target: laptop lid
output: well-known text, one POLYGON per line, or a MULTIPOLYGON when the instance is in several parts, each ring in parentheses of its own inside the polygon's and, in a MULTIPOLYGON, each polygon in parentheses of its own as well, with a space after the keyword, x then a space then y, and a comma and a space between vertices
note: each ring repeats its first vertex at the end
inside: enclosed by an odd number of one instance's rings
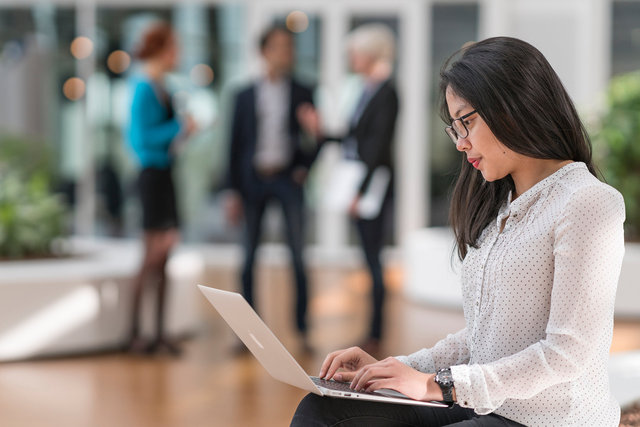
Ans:
POLYGON ((414 405, 442 407, 448 407, 446 403, 433 401, 428 402, 413 400, 393 390, 382 389, 372 393, 341 390, 331 387, 330 381, 325 381, 310 377, 287 350, 247 302, 241 294, 198 285, 200 290, 272 377, 280 381, 301 389, 323 396, 328 396, 351 399, 357 399, 414 405), (315 384, 314 380, 321 382, 320 386, 315 384))
POLYGON ((319 395, 323 394, 303 369, 246 301, 240 294, 198 285, 198 287, 204 295, 268 372, 276 379, 283 382, 319 395))

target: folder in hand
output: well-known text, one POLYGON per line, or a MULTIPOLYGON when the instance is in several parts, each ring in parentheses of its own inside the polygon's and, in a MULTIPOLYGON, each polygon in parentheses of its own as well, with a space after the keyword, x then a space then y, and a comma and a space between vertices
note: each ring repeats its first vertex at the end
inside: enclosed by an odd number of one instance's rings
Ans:
MULTIPOLYGON (((333 167, 324 203, 330 210, 342 213, 347 213, 362 184, 366 174, 366 165, 360 161, 344 159, 333 167)), ((390 182, 390 171, 387 167, 381 166, 375 169, 367 186, 359 201, 357 209, 358 216, 363 219, 372 219, 378 216, 390 182)))

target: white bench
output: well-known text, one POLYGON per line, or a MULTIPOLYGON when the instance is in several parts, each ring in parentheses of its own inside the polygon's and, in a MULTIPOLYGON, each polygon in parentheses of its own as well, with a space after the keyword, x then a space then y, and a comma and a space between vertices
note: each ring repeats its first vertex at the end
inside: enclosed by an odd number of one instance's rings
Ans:
MULTIPOLYGON (((131 280, 138 270, 141 254, 141 245, 136 241, 110 240, 76 240, 72 242, 74 256, 66 258, 18 261, 3 261, 0 265, 0 361, 18 360, 35 357, 77 353, 114 348, 124 343, 129 327, 132 296, 131 280)), ((180 247, 169 261, 168 270, 170 287, 167 305, 167 330, 170 335, 190 334, 199 326, 195 298, 199 297, 195 284, 199 282, 204 269, 204 262, 197 252, 180 247)), ((143 304, 142 332, 148 331, 152 321, 152 311, 147 300, 143 304)))

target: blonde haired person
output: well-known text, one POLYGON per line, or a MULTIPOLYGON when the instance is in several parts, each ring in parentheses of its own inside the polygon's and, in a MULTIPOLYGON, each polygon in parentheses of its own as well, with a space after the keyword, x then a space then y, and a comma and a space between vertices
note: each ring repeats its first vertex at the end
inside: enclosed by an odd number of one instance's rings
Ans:
POLYGON ((319 116, 310 105, 302 108, 297 112, 304 127, 322 142, 334 140, 342 143, 344 158, 357 161, 365 166, 366 174, 351 204, 349 212, 355 223, 367 264, 372 283, 372 311, 369 330, 367 335, 359 345, 372 354, 378 354, 383 333, 383 317, 385 290, 381 253, 387 229, 391 221, 393 198, 393 147, 396 122, 399 106, 398 96, 392 80, 393 63, 395 55, 395 36, 389 28, 382 24, 373 23, 359 26, 349 34, 346 42, 351 70, 361 76, 364 82, 364 88, 349 122, 349 129, 346 135, 336 137, 322 135, 319 116), (390 177, 386 186, 379 211, 371 216, 364 217, 360 214, 359 205, 376 171, 386 171, 390 177))
POLYGON ((373 62, 373 69, 368 73, 370 78, 381 80, 387 79, 391 75, 395 58, 395 36, 389 27, 383 24, 375 23, 361 25, 354 30, 347 36, 347 46, 348 50, 351 55, 356 54, 366 57, 373 62))

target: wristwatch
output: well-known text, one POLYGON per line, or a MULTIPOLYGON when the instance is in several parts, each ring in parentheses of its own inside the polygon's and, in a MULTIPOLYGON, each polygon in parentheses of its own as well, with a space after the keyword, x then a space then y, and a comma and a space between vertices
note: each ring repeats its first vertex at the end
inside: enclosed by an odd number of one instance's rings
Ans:
POLYGON ((454 386, 451 370, 450 368, 444 368, 437 371, 435 377, 435 381, 441 389, 443 394, 443 402, 450 404, 454 403, 452 390, 454 386))

